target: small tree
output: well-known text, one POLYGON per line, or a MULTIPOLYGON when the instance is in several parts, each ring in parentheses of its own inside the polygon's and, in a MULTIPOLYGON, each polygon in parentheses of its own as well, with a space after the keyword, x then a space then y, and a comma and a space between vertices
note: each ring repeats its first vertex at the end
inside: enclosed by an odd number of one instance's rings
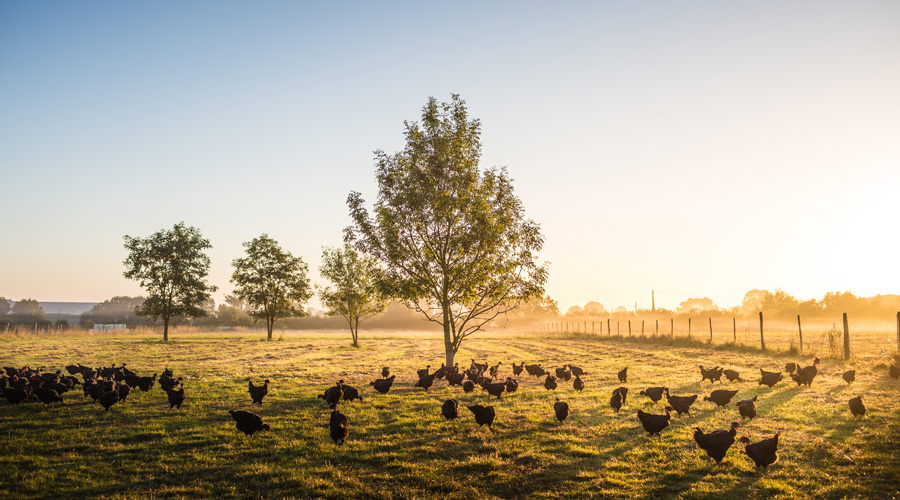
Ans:
POLYGON ((236 285, 234 294, 247 301, 250 307, 249 314, 253 318, 266 320, 268 340, 272 339, 273 325, 278 318, 305 316, 302 306, 312 295, 312 289, 307 275, 308 267, 302 259, 282 250, 276 241, 265 234, 243 244, 246 249, 247 257, 233 260, 232 264, 235 270, 230 281, 236 285))
POLYGON ((124 262, 126 269, 124 277, 138 281, 149 297, 134 311, 138 315, 162 320, 164 328, 164 341, 168 341, 168 326, 173 317, 201 317, 207 314, 205 307, 216 288, 206 282, 211 259, 203 252, 211 247, 209 241, 203 237, 198 229, 179 222, 170 230, 161 230, 146 238, 125 236, 125 247, 129 254, 124 262))
POLYGON ((383 274, 380 284, 387 296, 396 297, 443 327, 446 362, 450 366, 462 342, 496 317, 514 309, 527 300, 542 296, 548 268, 534 262, 544 240, 537 223, 525 218, 523 205, 513 192, 512 181, 505 169, 480 170, 480 121, 469 120, 464 101, 454 94, 450 103, 439 103, 432 97, 423 109, 422 124, 405 122, 406 147, 392 156, 376 150, 378 198, 374 208, 374 216, 370 216, 360 193, 351 192, 348 201, 354 225, 347 230, 347 241, 356 241, 357 248, 379 260, 383 274))
POLYGON ((45 312, 36 299, 23 299, 16 302, 11 309, 11 318, 14 323, 25 324, 50 324, 50 321, 46 319, 45 312))
POLYGON ((374 258, 361 254, 350 245, 346 243, 343 248, 323 248, 322 263, 319 268, 321 275, 333 283, 334 288, 328 287, 320 290, 319 294, 323 303, 328 309, 328 316, 339 315, 347 320, 351 333, 353 347, 359 347, 358 340, 359 323, 372 316, 384 312, 389 302, 380 295, 377 285, 377 262, 374 258))
POLYGON ((5 316, 9 313, 11 309, 9 304, 9 300, 4 297, 0 297, 0 317, 5 316))

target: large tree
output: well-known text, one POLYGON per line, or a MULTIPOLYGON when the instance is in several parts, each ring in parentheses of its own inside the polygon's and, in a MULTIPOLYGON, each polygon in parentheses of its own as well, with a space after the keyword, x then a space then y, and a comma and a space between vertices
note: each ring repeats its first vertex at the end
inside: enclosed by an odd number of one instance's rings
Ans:
POLYGON ((545 264, 537 264, 536 257, 544 242, 539 225, 525 216, 522 203, 513 191, 512 181, 505 168, 480 170, 480 121, 469 118, 465 102, 454 94, 450 103, 438 103, 433 97, 424 105, 421 123, 405 122, 406 146, 393 156, 376 150, 376 175, 380 191, 371 216, 360 193, 353 191, 347 199, 354 225, 347 228, 346 237, 362 251, 376 258, 381 268, 380 286, 386 294, 400 299, 432 321, 442 325, 447 365, 451 365, 462 342, 498 315, 513 310, 525 301, 542 295, 548 272, 545 264))
POLYGON ((312 295, 312 289, 308 276, 308 268, 303 259, 281 249, 278 242, 263 233, 261 236, 243 244, 246 249, 246 257, 233 260, 232 264, 235 269, 231 279, 235 286, 234 294, 248 303, 250 307, 248 312, 251 317, 266 320, 268 340, 272 339, 273 326, 278 318, 305 316, 302 306, 312 295))
POLYGON ((125 236, 125 247, 129 253, 124 262, 126 269, 124 277, 138 281, 147 292, 148 297, 134 312, 139 315, 162 320, 164 328, 164 341, 168 341, 168 326, 173 317, 201 317, 207 315, 205 307, 216 287, 208 284, 206 280, 210 265, 210 260, 205 251, 211 248, 209 241, 203 237, 198 229, 180 222, 170 230, 161 230, 146 238, 125 236))
POLYGON ((383 312, 390 301, 382 297, 377 285, 377 262, 373 257, 360 253, 351 245, 345 244, 343 248, 323 248, 322 263, 319 268, 321 275, 333 283, 333 287, 322 288, 319 294, 323 304, 328 308, 328 315, 341 315, 348 323, 351 333, 353 347, 359 347, 358 338, 358 330, 360 322, 367 318, 383 312))

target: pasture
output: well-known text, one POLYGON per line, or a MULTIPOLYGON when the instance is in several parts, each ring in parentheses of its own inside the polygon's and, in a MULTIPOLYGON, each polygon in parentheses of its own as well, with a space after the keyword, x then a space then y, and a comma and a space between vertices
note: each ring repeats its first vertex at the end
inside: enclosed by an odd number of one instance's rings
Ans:
POLYGON ((441 365, 444 350, 438 333, 363 333, 360 350, 349 347, 349 334, 288 332, 267 343, 262 333, 214 333, 175 331, 167 345, 159 341, 159 334, 142 334, 1 337, 0 365, 56 370, 74 362, 95 366, 125 363, 143 376, 161 372, 165 366, 184 378, 187 397, 182 409, 169 411, 165 393, 156 386, 148 393, 137 391, 107 412, 76 389, 64 395, 65 403, 51 408, 29 400, 16 407, 0 401, 0 433, 4 443, 0 461, 0 491, 4 498, 447 498, 897 498, 900 494, 900 382, 887 377, 888 358, 876 355, 854 358, 848 363, 807 350, 802 356, 616 339, 512 332, 477 334, 465 343, 456 360, 464 369, 472 359, 493 364, 502 360, 501 377, 512 375, 511 362, 542 363, 546 369, 573 363, 587 370, 585 391, 576 393, 568 382, 549 393, 536 378, 520 375, 520 391, 497 400, 478 389, 469 395, 439 379, 428 392, 413 387, 416 369, 441 365), (720 386, 740 390, 735 400, 759 395, 758 416, 737 431, 755 442, 781 432, 780 461, 764 472, 756 470, 738 442, 718 467, 691 440, 692 428, 724 429, 739 416, 733 403, 722 410, 701 398, 720 386), (676 395, 700 394, 691 416, 675 417, 661 437, 647 438, 634 414, 639 409, 661 414, 663 406, 637 394, 642 388, 664 384, 676 395), (338 447, 328 437, 329 408, 315 396, 340 379, 361 390, 364 400, 340 405, 350 424, 350 439, 338 447), (262 408, 253 408, 273 430, 247 437, 236 430, 228 409, 250 409, 247 381, 272 381, 262 408), (799 388, 788 378, 771 389, 757 384, 760 367, 777 372, 788 360, 810 365, 814 353, 823 358, 812 388, 799 388), (746 381, 701 386, 698 364, 737 369, 746 381), (477 426, 465 404, 490 404, 498 410, 493 432, 477 426), (380 396, 369 386, 384 365, 398 375, 390 394, 380 396), (630 389, 625 407, 616 415, 608 404, 612 389, 623 385, 630 389), (441 418, 440 404, 450 397, 460 401, 460 418, 450 423, 441 418), (846 402, 859 393, 870 410, 865 418, 852 418, 846 402), (569 403, 572 413, 566 421, 557 423, 551 407, 557 396, 569 403), (858 380, 849 388, 840 373, 855 367, 858 380), (628 383, 619 383, 615 372, 628 365, 628 383))

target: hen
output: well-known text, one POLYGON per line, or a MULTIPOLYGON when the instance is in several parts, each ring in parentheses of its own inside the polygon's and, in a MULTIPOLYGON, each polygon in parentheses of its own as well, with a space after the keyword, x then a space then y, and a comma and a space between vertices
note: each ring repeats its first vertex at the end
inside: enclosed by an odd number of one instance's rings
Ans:
POLYGON ((706 452, 708 456, 714 459, 718 465, 724 458, 728 450, 735 441, 736 429, 740 427, 739 422, 732 422, 731 426, 729 430, 716 430, 706 435, 700 428, 695 428, 693 437, 698 446, 706 452))
POLYGON ((236 424, 237 429, 249 436, 254 434, 256 432, 265 430, 266 431, 270 430, 270 426, 268 424, 264 424, 260 416, 253 413, 241 410, 228 410, 236 424))
POLYGON ((660 435, 660 432, 668 426, 670 421, 670 413, 675 410, 670 406, 665 407, 665 414, 661 415, 651 414, 638 409, 637 416, 648 436, 660 435))
POLYGON ((780 432, 771 438, 762 440, 752 444, 749 439, 745 436, 740 437, 740 442, 745 445, 745 452, 754 462, 757 468, 762 467, 764 471, 771 465, 778 461, 778 457, 777 452, 780 432))

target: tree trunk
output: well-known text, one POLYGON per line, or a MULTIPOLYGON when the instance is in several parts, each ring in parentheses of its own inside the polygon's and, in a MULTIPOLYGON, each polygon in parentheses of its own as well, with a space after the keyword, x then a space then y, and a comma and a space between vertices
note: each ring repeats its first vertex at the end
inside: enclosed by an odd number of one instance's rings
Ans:
POLYGON ((165 317, 164 318, 164 342, 168 342, 168 333, 169 317, 167 316, 165 317))
POLYGON ((272 340, 272 336, 274 323, 274 318, 267 318, 267 340, 270 341, 272 340))
POLYGON ((358 325, 359 321, 356 317, 351 325, 352 345, 355 348, 359 348, 358 339, 358 325))

